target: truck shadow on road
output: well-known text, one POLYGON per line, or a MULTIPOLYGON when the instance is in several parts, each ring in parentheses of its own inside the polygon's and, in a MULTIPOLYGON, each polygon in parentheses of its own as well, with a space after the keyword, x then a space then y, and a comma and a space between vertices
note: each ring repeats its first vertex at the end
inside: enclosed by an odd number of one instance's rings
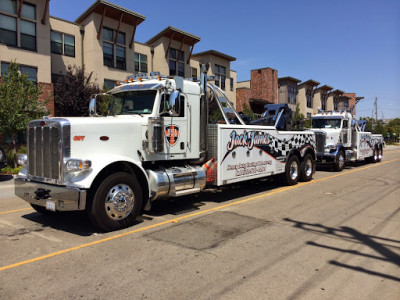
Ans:
POLYGON ((83 212, 55 212, 57 213, 49 212, 44 214, 34 211, 32 213, 26 214, 21 217, 35 223, 43 227, 49 227, 53 229, 63 231, 82 236, 89 236, 100 231, 95 227, 94 227, 87 217, 87 215, 83 212))
POLYGON ((245 183, 230 185, 222 189, 210 188, 205 189, 201 193, 169 199, 170 200, 161 200, 154 203, 152 209, 145 213, 145 217, 150 218, 168 215, 179 215, 199 210, 203 206, 207 203, 223 203, 235 199, 239 200, 239 198, 257 194, 258 193, 263 193, 282 186, 277 181, 270 179, 266 179, 264 180, 256 180, 245 183))
MULTIPOLYGON (((245 197, 251 194, 253 195, 271 190, 281 186, 280 184, 270 179, 268 180, 260 180, 247 182, 247 184, 233 185, 227 187, 221 190, 209 188, 199 193, 167 200, 161 200, 153 203, 151 210, 146 212, 137 218, 137 222, 132 228, 137 224, 151 220, 158 217, 171 215, 176 216, 200 210, 202 206, 212 202, 217 203, 223 203, 233 199, 237 199, 241 197, 245 197)), ((56 212, 58 213, 49 212, 44 215, 38 212, 34 211, 22 216, 24 218, 38 224, 39 226, 46 227, 67 232, 81 236, 90 236, 96 233, 103 233, 101 230, 93 226, 84 212, 56 212)))
MULTIPOLYGON (((346 165, 345 163, 344 170, 350 170, 356 168, 370 165, 375 164, 365 160, 359 160, 361 161, 347 162, 346 165)), ((332 165, 326 164, 318 164, 316 168, 316 171, 329 171, 333 173, 335 173, 338 171, 334 171, 332 165)))
MULTIPOLYGON (((289 218, 283 218, 284 221, 292 223, 295 228, 305 230, 320 235, 325 235, 330 237, 337 238, 350 243, 348 249, 326 245, 312 241, 306 241, 307 245, 324 249, 352 255, 360 256, 366 258, 390 263, 400 267, 400 255, 393 251, 393 249, 400 250, 400 241, 371 235, 365 234, 351 227, 343 226, 337 228, 325 226, 321 224, 296 221, 289 218), (364 245, 377 253, 379 255, 375 255, 354 250, 354 245, 358 245, 360 244, 364 245)), ((363 267, 350 265, 334 260, 329 260, 328 263, 332 265, 380 277, 398 282, 400 282, 400 278, 395 276, 367 269, 363 267)), ((390 215, 400 212, 400 208, 390 215)))
POLYGON ((11 175, 4 174, 0 174, 0 182, 2 182, 11 181, 14 177, 11 175))

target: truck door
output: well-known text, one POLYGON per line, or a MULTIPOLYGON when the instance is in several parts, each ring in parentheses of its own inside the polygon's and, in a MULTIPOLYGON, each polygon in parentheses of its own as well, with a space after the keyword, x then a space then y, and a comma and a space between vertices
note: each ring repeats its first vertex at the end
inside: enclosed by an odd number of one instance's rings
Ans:
POLYGON ((342 138, 342 142, 345 147, 350 147, 351 145, 351 130, 349 124, 349 120, 347 119, 343 119, 342 124, 342 129, 341 134, 342 138))
MULTIPOLYGON (((179 95, 180 107, 180 111, 178 116, 171 117, 168 113, 161 114, 164 120, 164 145, 165 153, 171 155, 171 156, 175 155, 184 154, 187 152, 188 130, 188 124, 186 103, 187 101, 186 96, 182 94, 179 95)), ((161 112, 164 110, 169 100, 169 95, 166 95, 165 100, 166 104, 163 97, 161 102, 160 111, 161 112)))

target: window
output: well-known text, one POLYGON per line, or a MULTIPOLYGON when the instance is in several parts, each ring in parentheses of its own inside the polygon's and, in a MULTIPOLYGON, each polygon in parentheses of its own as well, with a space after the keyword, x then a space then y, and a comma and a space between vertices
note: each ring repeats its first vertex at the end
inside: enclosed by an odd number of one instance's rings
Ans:
POLYGON ((324 112, 326 110, 327 98, 327 94, 321 93, 321 108, 324 112))
POLYGON ((307 108, 313 108, 313 99, 312 92, 313 92, 312 88, 307 88, 306 93, 307 108))
POLYGON ((61 54, 63 54, 67 56, 75 57, 75 37, 71 35, 61 33, 53 31, 51 31, 51 49, 52 53, 61 54))
POLYGON ((106 66, 119 69, 126 70, 126 61, 125 32, 118 32, 112 29, 104 27, 102 31, 103 41, 103 62, 106 66), (114 42, 116 37, 116 44, 114 42))
POLYGON ((114 53, 113 49, 114 49, 113 45, 109 43, 103 42, 103 57, 104 65, 111 67, 114 67, 114 53))
POLYGON ((184 71, 185 67, 184 58, 184 53, 185 52, 171 48, 169 50, 169 71, 171 76, 176 75, 184 77, 185 72, 184 71))
POLYGON ((338 109, 338 100, 336 99, 334 99, 334 110, 337 111, 338 109))
POLYGON ((62 54, 62 34, 57 32, 51 31, 51 49, 52 53, 61 54, 62 54))
POLYGON ((287 87, 288 91, 288 103, 291 104, 296 104, 297 100, 296 102, 297 98, 296 100, 297 94, 297 87, 292 85, 288 85, 287 87))
POLYGON ((0 15, 0 43, 2 43, 11 46, 17 46, 17 19, 1 14, 0 15))
POLYGON ((74 36, 69 35, 65 34, 64 35, 64 55, 68 56, 75 57, 75 40, 74 36))
POLYGON ((112 80, 104 79, 104 86, 106 90, 110 90, 116 86, 116 81, 112 80))
POLYGON ((197 78, 197 68, 193 68, 192 66, 191 71, 191 77, 193 78, 197 78))
MULTIPOLYGON (((20 70, 21 74, 27 74, 28 76, 28 80, 33 82, 37 82, 37 68, 28 66, 20 65, 20 70)), ((6 75, 8 69, 9 63, 5 62, 2 62, 1 65, 1 75, 2 77, 6 75)))
POLYGON ((349 101, 348 100, 344 100, 344 109, 348 111, 349 109, 349 101))
POLYGON ((125 51, 125 47, 117 46, 116 47, 116 68, 119 69, 126 70, 126 64, 125 51))
POLYGON ((142 54, 138 53, 135 53, 135 72, 141 72, 146 73, 148 72, 147 59, 147 55, 142 54))
POLYGON ((22 2, 21 12, 21 16, 19 19, 17 14, 18 8, 21 2, 14 0, 0 0, 0 43, 29 50, 36 50, 36 6, 28 3, 22 2), (18 34, 20 38, 18 43, 18 34))
POLYGON ((225 90, 226 72, 226 67, 222 66, 216 64, 214 70, 214 74, 216 78, 215 80, 215 84, 221 88, 223 90, 225 90))
POLYGON ((234 82, 233 78, 230 78, 230 91, 234 91, 234 82))

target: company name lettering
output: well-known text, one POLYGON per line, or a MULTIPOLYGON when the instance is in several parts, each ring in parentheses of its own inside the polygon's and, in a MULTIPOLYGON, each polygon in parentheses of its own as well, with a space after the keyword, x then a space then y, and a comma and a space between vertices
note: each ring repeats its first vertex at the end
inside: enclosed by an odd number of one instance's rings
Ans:
POLYGON ((227 146, 227 150, 230 151, 236 148, 237 147, 247 147, 250 151, 255 146, 268 145, 272 142, 271 141, 268 134, 265 134, 261 132, 253 131, 249 132, 245 131, 241 134, 239 134, 235 131, 232 131, 231 135, 230 136, 231 140, 228 142, 227 146))

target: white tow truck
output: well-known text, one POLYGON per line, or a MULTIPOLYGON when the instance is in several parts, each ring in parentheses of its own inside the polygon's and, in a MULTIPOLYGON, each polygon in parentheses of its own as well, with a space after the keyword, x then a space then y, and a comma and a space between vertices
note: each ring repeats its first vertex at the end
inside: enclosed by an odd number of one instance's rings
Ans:
POLYGON ((334 170, 338 171, 342 171, 347 162, 365 159, 374 162, 380 162, 383 156, 383 136, 379 134, 373 134, 369 132, 365 132, 366 121, 357 121, 350 111, 320 111, 312 117, 312 126, 311 130, 315 132, 317 143, 317 164, 329 164, 333 166, 334 170))
POLYGON ((278 174, 290 185, 296 184, 298 180, 311 181, 315 168, 315 136, 313 132, 278 131, 274 126, 246 125, 220 88, 207 82, 207 66, 203 64, 200 82, 187 80, 180 77, 166 77, 156 74, 131 76, 104 95, 98 95, 91 100, 89 109, 91 117, 59 118, 47 118, 31 121, 28 126, 28 155, 19 159, 25 165, 15 182, 15 194, 30 203, 38 212, 86 210, 91 221, 98 227, 107 231, 114 230, 133 225, 136 217, 155 200, 181 196, 199 192, 207 186, 217 187, 278 174), (106 98, 110 103, 108 115, 100 117, 98 100, 106 98))

